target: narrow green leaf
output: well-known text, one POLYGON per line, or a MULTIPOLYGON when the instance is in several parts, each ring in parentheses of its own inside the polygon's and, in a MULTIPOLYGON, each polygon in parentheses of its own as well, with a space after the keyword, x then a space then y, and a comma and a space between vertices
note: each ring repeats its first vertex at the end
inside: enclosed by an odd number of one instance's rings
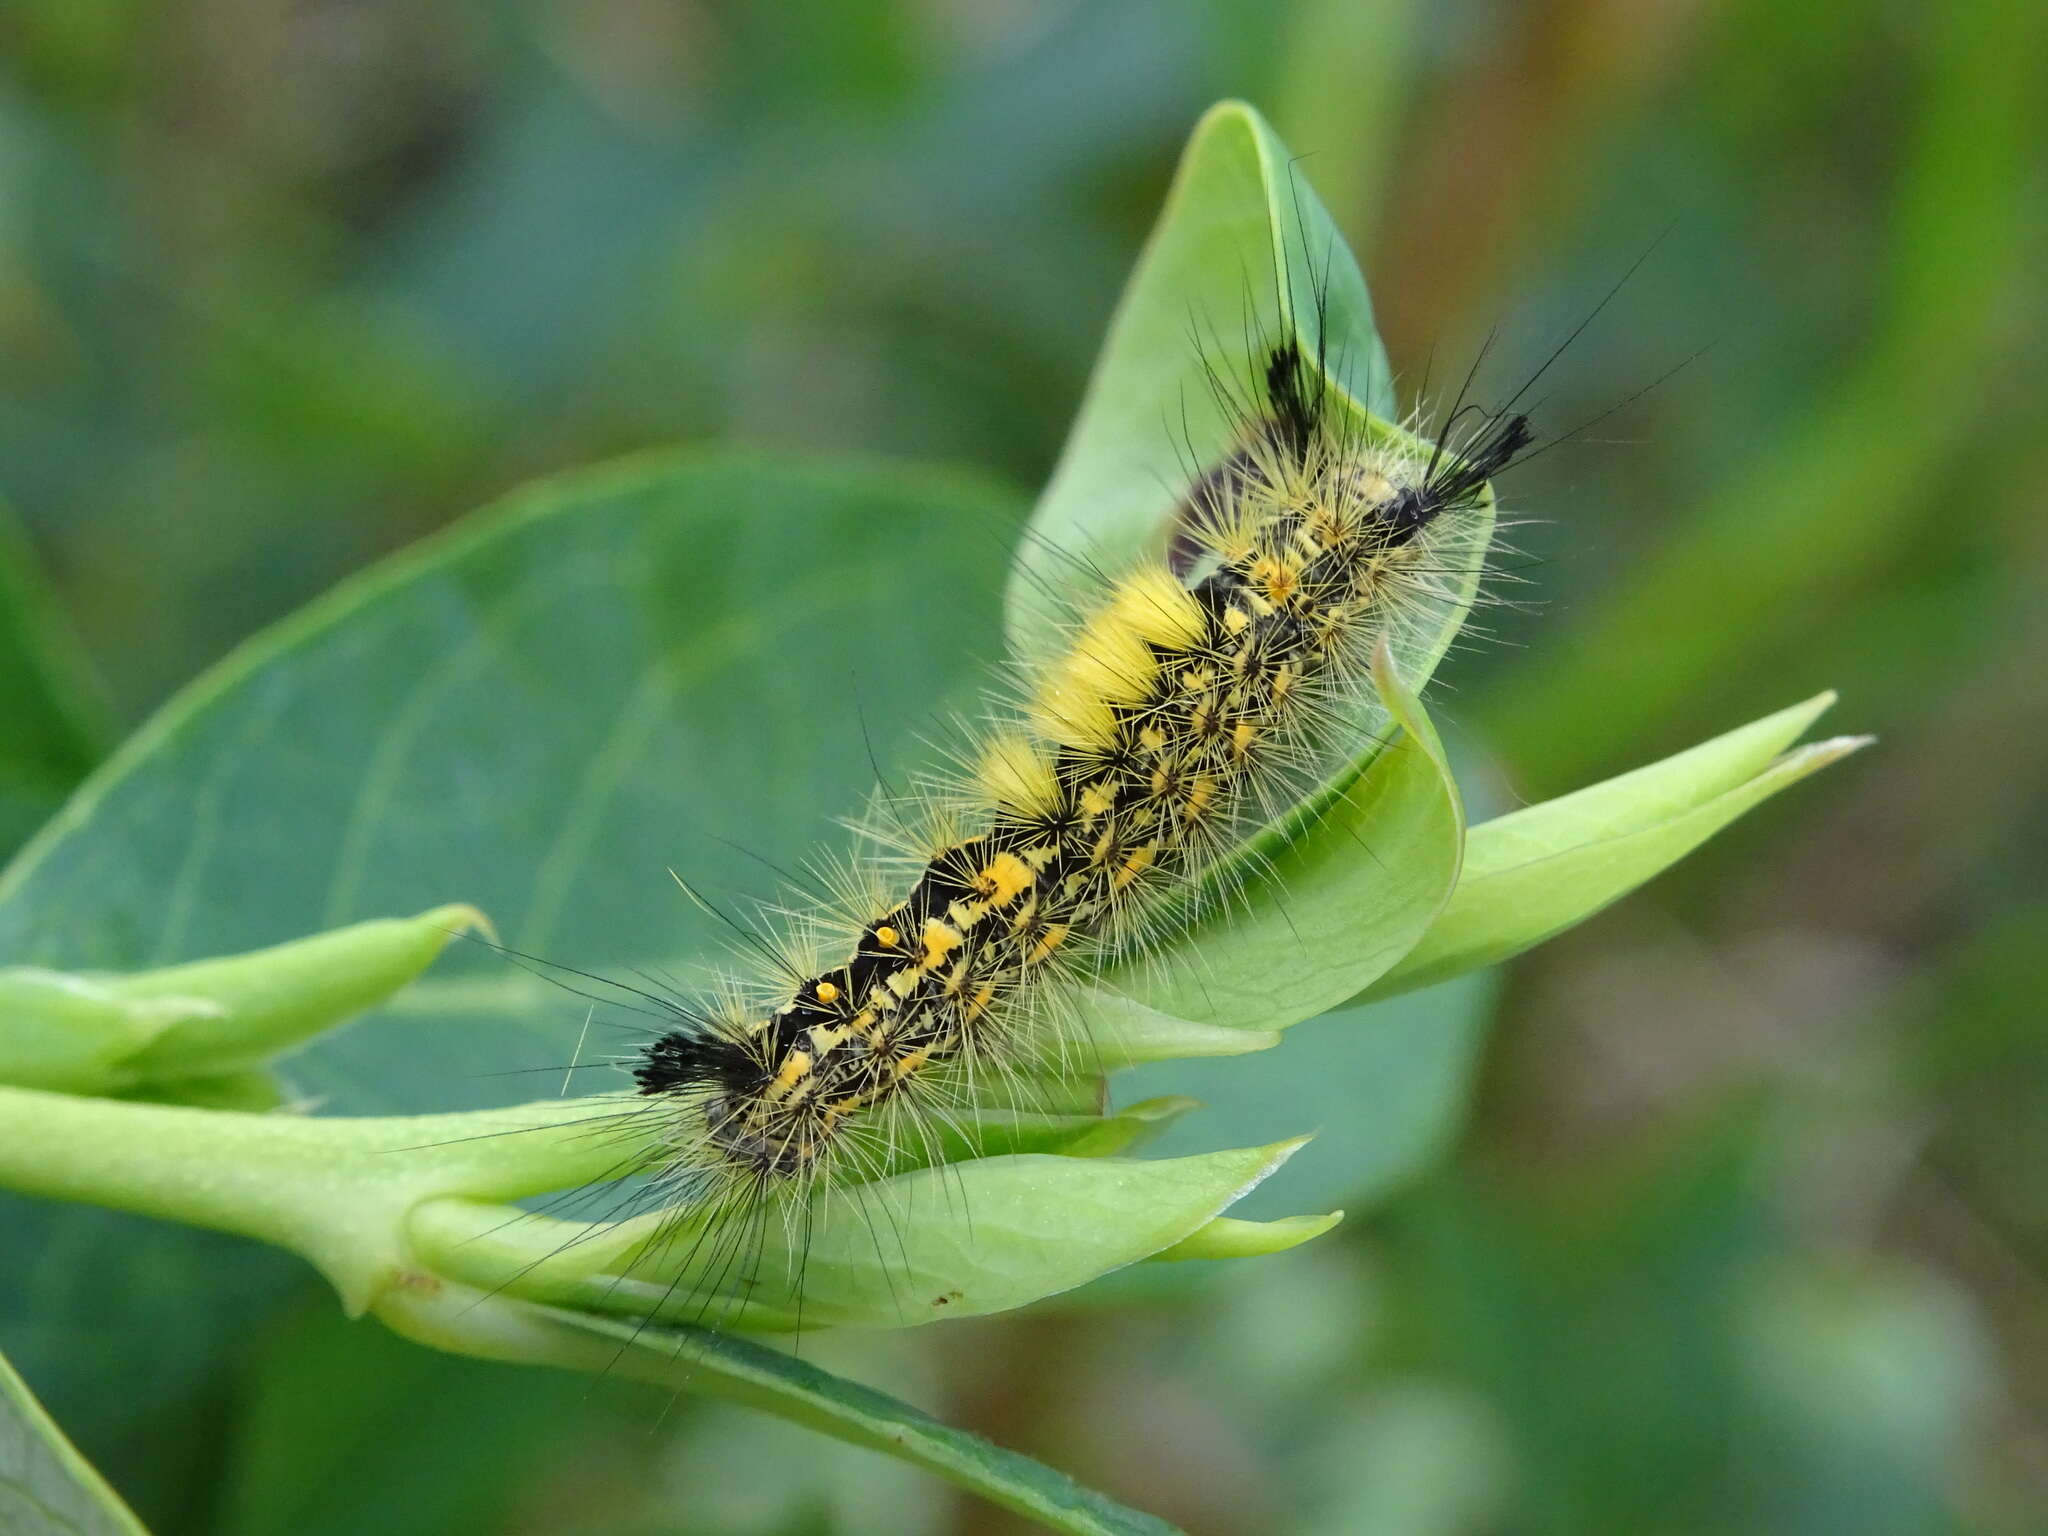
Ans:
POLYGON ((147 1536, 142 1525, 63 1435, 4 1356, 0 1356, 0 1531, 13 1536, 147 1536))
POLYGON ((1175 1526, 1121 1505, 1038 1462, 940 1422, 903 1402, 747 1339, 698 1328, 651 1325, 519 1302, 452 1286, 390 1295, 379 1313, 393 1328, 426 1344, 486 1358, 546 1364, 589 1373, 612 1372, 745 1406, 914 1465, 1066 1536, 1178 1536, 1175 1526))
POLYGON ((1358 999, 1377 1000, 1503 961, 1577 924, 1662 871, 1764 799, 1861 747, 1869 738, 1839 738, 1776 755, 1834 701, 1826 693, 1643 769, 1474 827, 1467 842, 1463 876, 1441 916, 1404 960, 1358 999))

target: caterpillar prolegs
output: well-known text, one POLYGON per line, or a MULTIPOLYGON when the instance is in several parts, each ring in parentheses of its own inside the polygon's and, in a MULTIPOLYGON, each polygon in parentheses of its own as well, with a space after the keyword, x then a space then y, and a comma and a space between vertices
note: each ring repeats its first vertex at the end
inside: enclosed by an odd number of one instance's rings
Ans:
POLYGON ((856 869, 842 899, 783 914, 798 937, 777 935, 787 959, 762 986, 740 984, 646 1046, 633 1072, 641 1093, 670 1111, 665 1182, 688 1199, 748 1198, 830 1177, 842 1162, 871 1167, 870 1132, 929 1104, 943 1114, 973 1095, 962 1087, 1012 1069, 1055 1024, 1060 987, 1146 924, 1167 894, 1195 889, 1215 862, 1290 798, 1285 790, 1339 746, 1375 646, 1411 611, 1470 574, 1470 541, 1456 538, 1460 517, 1481 511, 1488 481, 1530 444, 1525 416, 1487 418, 1455 440, 1370 435, 1333 395, 1323 364, 1290 340, 1267 349, 1252 381, 1236 449, 1193 480, 1159 556, 1114 581, 1073 620, 1068 637, 961 759, 970 767, 936 802, 943 828, 909 856, 856 869))

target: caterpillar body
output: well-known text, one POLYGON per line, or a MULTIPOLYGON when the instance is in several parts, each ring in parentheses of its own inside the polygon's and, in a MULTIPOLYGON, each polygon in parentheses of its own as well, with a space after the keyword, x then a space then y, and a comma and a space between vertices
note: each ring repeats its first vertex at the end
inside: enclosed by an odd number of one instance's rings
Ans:
POLYGON ((1530 445, 1528 418, 1504 413, 1458 435, 1369 437, 1333 398, 1324 364, 1291 341, 1267 349, 1242 402, 1237 446, 1187 490, 1165 552, 1114 582, 1073 622, 1065 644, 966 755, 973 770, 942 799, 944 828, 895 866, 880 860, 857 872, 844 899, 789 913, 801 938, 779 937, 789 955, 766 985, 737 985, 643 1047, 633 1071, 639 1092, 668 1110, 662 1176, 697 1206, 744 1205, 833 1176, 838 1167, 871 1170, 901 1114, 967 1106, 976 1080, 1009 1071, 1057 1015, 1059 986, 1148 923, 1167 893, 1195 890, 1215 861, 1269 815, 1291 779, 1329 755, 1378 643, 1421 601, 1443 596, 1470 574, 1471 557, 1450 533, 1489 496, 1488 482, 1530 445), (898 895, 879 894, 893 871, 898 895))

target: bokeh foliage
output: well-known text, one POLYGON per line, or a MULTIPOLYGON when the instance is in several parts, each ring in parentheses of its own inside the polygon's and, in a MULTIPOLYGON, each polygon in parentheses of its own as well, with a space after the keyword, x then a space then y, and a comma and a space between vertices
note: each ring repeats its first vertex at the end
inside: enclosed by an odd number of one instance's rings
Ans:
MULTIPOLYGON (((1769 807, 1631 903, 1513 969, 1496 1012, 1478 1108, 1461 1150, 1380 1217, 1248 1292, 1224 1285, 1125 1311, 988 1322, 844 1363, 1197 1531, 2016 1530, 2040 1498, 2048 1408, 2048 1096, 2038 1008, 2047 722, 2041 291, 2048 19, 2024 0, 1938 6, 1550 0, 1530 6, 1297 3, 814 6, 585 7, 16 0, 0 23, 0 483, 29 536, 5 570, 7 671, 6 786, 37 723, 31 779, 46 807, 107 739, 67 640, 17 623, 38 573, 126 724, 244 635, 365 563, 530 476, 635 447, 709 438, 963 460, 1040 485, 1187 126, 1219 94, 1264 103, 1356 243, 1409 393, 1502 333, 1483 384, 1511 389, 1647 246, 1652 256, 1545 381, 1541 420, 1560 431, 1630 402, 1511 483, 1534 611, 1493 616, 1503 640, 1452 658, 1435 707, 1515 797, 1555 794, 1834 685, 1883 742, 1819 797, 1769 807)), ((146 1392, 47 1382, 33 1362, 72 1359, 103 1383, 124 1357, 65 1309, 64 1253, 25 1245, 0 1233, 0 1340, 73 1435, 159 1531, 382 1528, 395 1507, 431 1530, 992 1530, 882 1463, 817 1455, 803 1477, 733 1476, 791 1461, 777 1434, 680 1409, 650 1438, 637 1405, 585 1408, 581 1388, 428 1355, 281 1313, 272 1345, 233 1347, 238 1329, 166 1335, 146 1392), (720 1489, 678 1525, 676 1490, 720 1489)), ((127 1223, 135 1297, 214 1286, 255 1316, 293 1305, 291 1268, 240 1247, 127 1223)), ((995 549, 957 628, 994 637, 995 549)), ((1289 1103, 1246 1100, 1246 1139, 1297 1129, 1289 1103)), ((422 1104, 452 1104, 465 1084, 421 1083, 422 1104)))

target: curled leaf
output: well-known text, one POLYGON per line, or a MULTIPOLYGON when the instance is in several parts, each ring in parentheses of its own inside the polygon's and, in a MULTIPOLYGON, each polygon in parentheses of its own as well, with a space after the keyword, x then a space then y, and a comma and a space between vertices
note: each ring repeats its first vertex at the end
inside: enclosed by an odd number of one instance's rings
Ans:
POLYGON ((457 1280, 552 1304, 769 1332, 820 1326, 894 1327, 1009 1310, 1069 1289, 1183 1243, 1282 1164, 1303 1142, 1299 1138, 1270 1146, 1159 1160, 1023 1155, 987 1158, 824 1192, 795 1223, 770 1208, 741 1231, 673 1222, 658 1214, 599 1228, 514 1214, 458 1199, 429 1202, 412 1215, 411 1242, 426 1265, 457 1280), (736 1250, 748 1254, 744 1275, 733 1262, 736 1250))

